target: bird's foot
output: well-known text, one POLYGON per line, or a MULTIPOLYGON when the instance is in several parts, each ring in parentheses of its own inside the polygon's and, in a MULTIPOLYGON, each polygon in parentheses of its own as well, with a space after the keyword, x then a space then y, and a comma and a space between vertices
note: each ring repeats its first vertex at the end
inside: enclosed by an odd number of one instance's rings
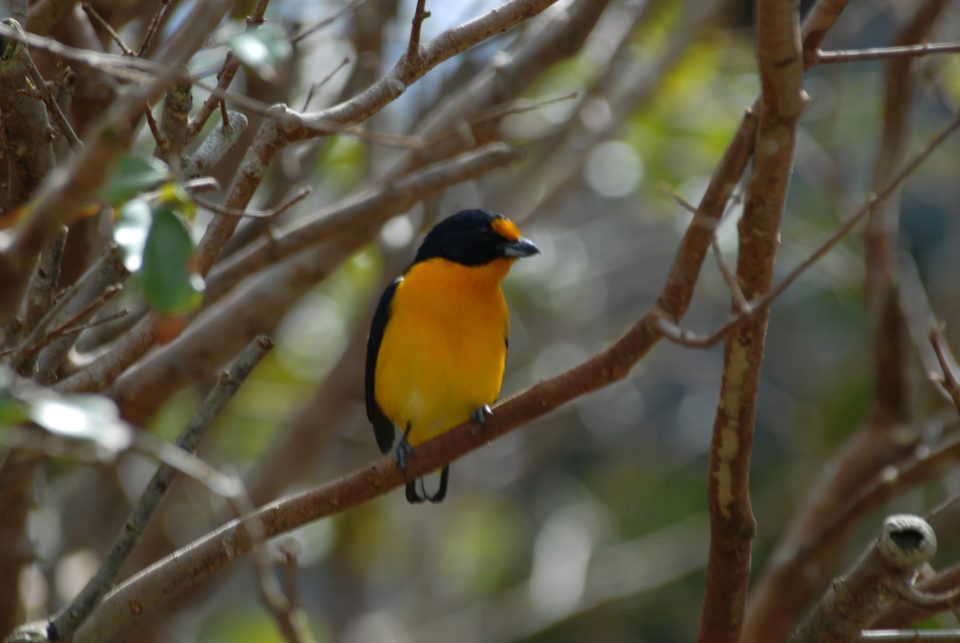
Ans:
POLYGON ((474 430, 475 433, 484 428, 488 417, 492 416, 492 410, 490 406, 486 404, 484 404, 473 410, 470 414, 470 419, 475 422, 477 426, 474 430))
POLYGON ((409 457, 414 456, 413 447, 409 444, 408 437, 410 430, 410 425, 408 425, 396 447, 394 453, 397 465, 401 472, 405 481, 409 482, 407 475, 407 461, 409 457))

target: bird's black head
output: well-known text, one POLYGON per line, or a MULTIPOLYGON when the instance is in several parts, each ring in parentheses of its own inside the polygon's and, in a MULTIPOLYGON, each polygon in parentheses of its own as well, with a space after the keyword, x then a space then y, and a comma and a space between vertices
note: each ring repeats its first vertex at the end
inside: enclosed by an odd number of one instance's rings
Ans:
POLYGON ((441 258, 468 266, 479 266, 501 258, 516 258, 530 256, 539 253, 539 249, 530 241, 521 235, 515 224, 501 215, 477 209, 459 211, 434 226, 426 236, 417 253, 414 263, 434 258, 441 258))

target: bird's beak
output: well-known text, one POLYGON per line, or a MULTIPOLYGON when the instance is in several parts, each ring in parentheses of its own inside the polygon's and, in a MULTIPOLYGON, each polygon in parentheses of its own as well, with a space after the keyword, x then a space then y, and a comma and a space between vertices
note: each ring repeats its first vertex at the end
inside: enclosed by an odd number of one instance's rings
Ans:
POLYGON ((534 243, 525 237, 521 237, 515 241, 504 244, 503 249, 504 256, 521 258, 538 254, 541 252, 534 243))

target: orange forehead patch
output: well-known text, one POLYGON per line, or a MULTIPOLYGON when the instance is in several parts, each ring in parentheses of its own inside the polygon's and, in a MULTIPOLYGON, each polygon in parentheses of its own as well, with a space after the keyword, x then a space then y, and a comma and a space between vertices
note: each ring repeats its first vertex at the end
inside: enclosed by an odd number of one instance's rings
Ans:
POLYGON ((491 223, 491 227, 496 233, 510 241, 516 241, 521 237, 521 233, 515 224, 511 221, 503 217, 496 217, 491 223))

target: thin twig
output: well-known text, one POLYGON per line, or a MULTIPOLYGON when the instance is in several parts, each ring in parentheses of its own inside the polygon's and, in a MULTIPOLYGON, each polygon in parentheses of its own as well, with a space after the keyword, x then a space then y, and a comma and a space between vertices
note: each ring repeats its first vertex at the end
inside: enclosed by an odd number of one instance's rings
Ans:
MULTIPOLYGON (((115 244, 109 244, 97 260, 46 312, 36 324, 31 328, 31 332, 11 360, 15 368, 20 368, 24 363, 25 356, 20 354, 21 349, 37 344, 47 331, 51 323, 66 316, 70 319, 74 319, 74 300, 86 298, 89 290, 89 299, 97 299, 108 287, 113 286, 125 271, 119 250, 115 244)), ((80 308, 85 309, 87 301, 80 302, 80 308)))
POLYGON ((197 195, 191 195, 191 199, 198 205, 215 213, 226 216, 273 219, 284 213, 294 205, 302 200, 312 192, 312 187, 307 186, 303 188, 295 195, 280 205, 265 211, 240 211, 225 207, 208 200, 197 195))
POLYGON ((943 338, 943 328, 942 323, 929 331, 929 341, 933 348, 942 371, 942 377, 935 379, 949 395, 960 414, 960 386, 954 365, 956 361, 943 338))
POLYGON ((884 60, 908 57, 922 57, 930 55, 953 53, 960 52, 960 43, 954 42, 952 43, 925 43, 913 45, 845 50, 817 51, 814 60, 814 64, 832 64, 884 60))
MULTIPOLYGON (((960 125, 960 113, 903 167, 878 194, 869 195, 860 209, 849 217, 812 253, 785 276, 779 284, 762 297, 751 303, 751 312, 736 316, 705 337, 683 330, 681 344, 690 347, 705 348, 713 345, 722 339, 730 329, 769 306, 781 295, 807 270, 827 253, 880 203, 884 200, 920 167, 926 160, 960 125)), ((677 334, 664 336, 673 341, 677 334)))
POLYGON ((331 15, 318 21, 312 25, 304 28, 296 34, 290 37, 290 43, 295 44, 323 29, 337 20, 341 17, 354 10, 367 0, 351 0, 351 2, 331 15))
POLYGON ((258 580, 258 592, 277 625, 280 632, 289 643, 312 643, 313 637, 305 627, 298 627, 293 617, 291 601, 283 591, 276 577, 265 542, 266 532, 262 521, 255 512, 255 508, 245 492, 241 495, 227 500, 241 526, 246 532, 252 542, 251 550, 254 570, 258 580))
MULTIPOLYGON (((219 107, 222 111, 226 111, 223 99, 229 87, 240 68, 240 60, 232 52, 228 52, 225 57, 220 71, 217 76, 217 85, 212 88, 197 83, 201 88, 208 89, 211 93, 198 109, 187 129, 187 141, 193 140, 203 127, 213 111, 219 107)), ((264 15, 267 5, 267 0, 261 0, 258 4, 253 15, 249 16, 247 20, 247 30, 251 29, 264 22, 264 15)), ((228 126, 229 122, 225 113, 223 119, 224 127, 228 126)))
POLYGON ((917 630, 913 629, 906 630, 862 630, 859 640, 864 643, 908 643, 912 642, 923 643, 956 643, 960 638, 960 629, 917 630))
POLYGON ((62 256, 68 233, 68 226, 61 226, 56 235, 46 245, 41 253, 36 268, 21 306, 21 315, 25 328, 32 329, 39 321, 44 313, 49 309, 58 286, 60 276, 62 256))
POLYGON ((71 317, 58 326, 49 331, 40 339, 34 343, 5 351, 0 353, 0 357, 13 353, 17 355, 15 362, 28 359, 57 339, 80 332, 86 328, 118 319, 126 315, 126 310, 93 323, 86 323, 86 319, 101 306, 123 289, 119 286, 115 285, 109 287, 98 297, 90 302, 71 317))
POLYGON ((107 20, 103 18, 89 2, 81 2, 81 8, 91 19, 102 27, 120 48, 125 56, 137 56, 138 54, 129 48, 118 33, 114 29, 107 20))
POLYGON ((159 29, 160 23, 170 4, 170 0, 160 0, 160 3, 149 24, 140 47, 136 53, 137 57, 143 57, 152 42, 153 38, 159 29))
POLYGON ((149 104, 144 107, 144 115, 151 133, 155 141, 158 151, 159 149, 164 154, 168 146, 166 138, 161 131, 156 121, 149 104))
POLYGON ((317 91, 324 86, 342 69, 350 62, 350 57, 345 57, 330 73, 318 82, 311 84, 304 101, 302 111, 307 111, 316 91, 317 91))
MULTIPOLYGON (((715 233, 710 243, 715 258, 722 275, 730 290, 737 310, 743 314, 747 314, 751 311, 751 307, 744 296, 733 270, 724 258, 715 233)), ((680 205, 695 217, 697 208, 674 190, 667 188, 668 194, 680 205)), ((673 337, 677 338, 676 343, 685 343, 681 338, 683 332, 668 320, 662 319, 665 323, 661 327, 673 337)), ((733 195, 728 206, 739 200, 733 195)), ((717 228, 720 222, 715 222, 717 228)), ((721 219, 726 217, 727 211, 721 219)))
MULTIPOLYGON (((65 609, 50 622, 48 630, 51 640, 60 640, 69 638, 91 613, 102 597, 112 586, 118 572, 138 541, 155 510, 176 476, 177 470, 166 461, 159 467, 118 534, 100 569, 65 609)), ((253 369, 272 347, 272 341, 264 336, 257 336, 221 376, 219 381, 199 408, 176 442, 177 447, 186 453, 193 453, 202 435, 231 399, 253 369)))
POLYGON ((28 50, 23 50, 30 77, 39 92, 41 97, 61 132, 75 151, 82 147, 82 143, 72 127, 68 118, 61 108, 59 103, 51 91, 49 86, 29 54, 28 50))
POLYGON ((412 21, 412 25, 406 55, 407 59, 411 61, 416 60, 420 54, 420 39, 421 27, 424 20, 431 16, 430 12, 425 10, 425 4, 426 0, 418 0, 412 21))

